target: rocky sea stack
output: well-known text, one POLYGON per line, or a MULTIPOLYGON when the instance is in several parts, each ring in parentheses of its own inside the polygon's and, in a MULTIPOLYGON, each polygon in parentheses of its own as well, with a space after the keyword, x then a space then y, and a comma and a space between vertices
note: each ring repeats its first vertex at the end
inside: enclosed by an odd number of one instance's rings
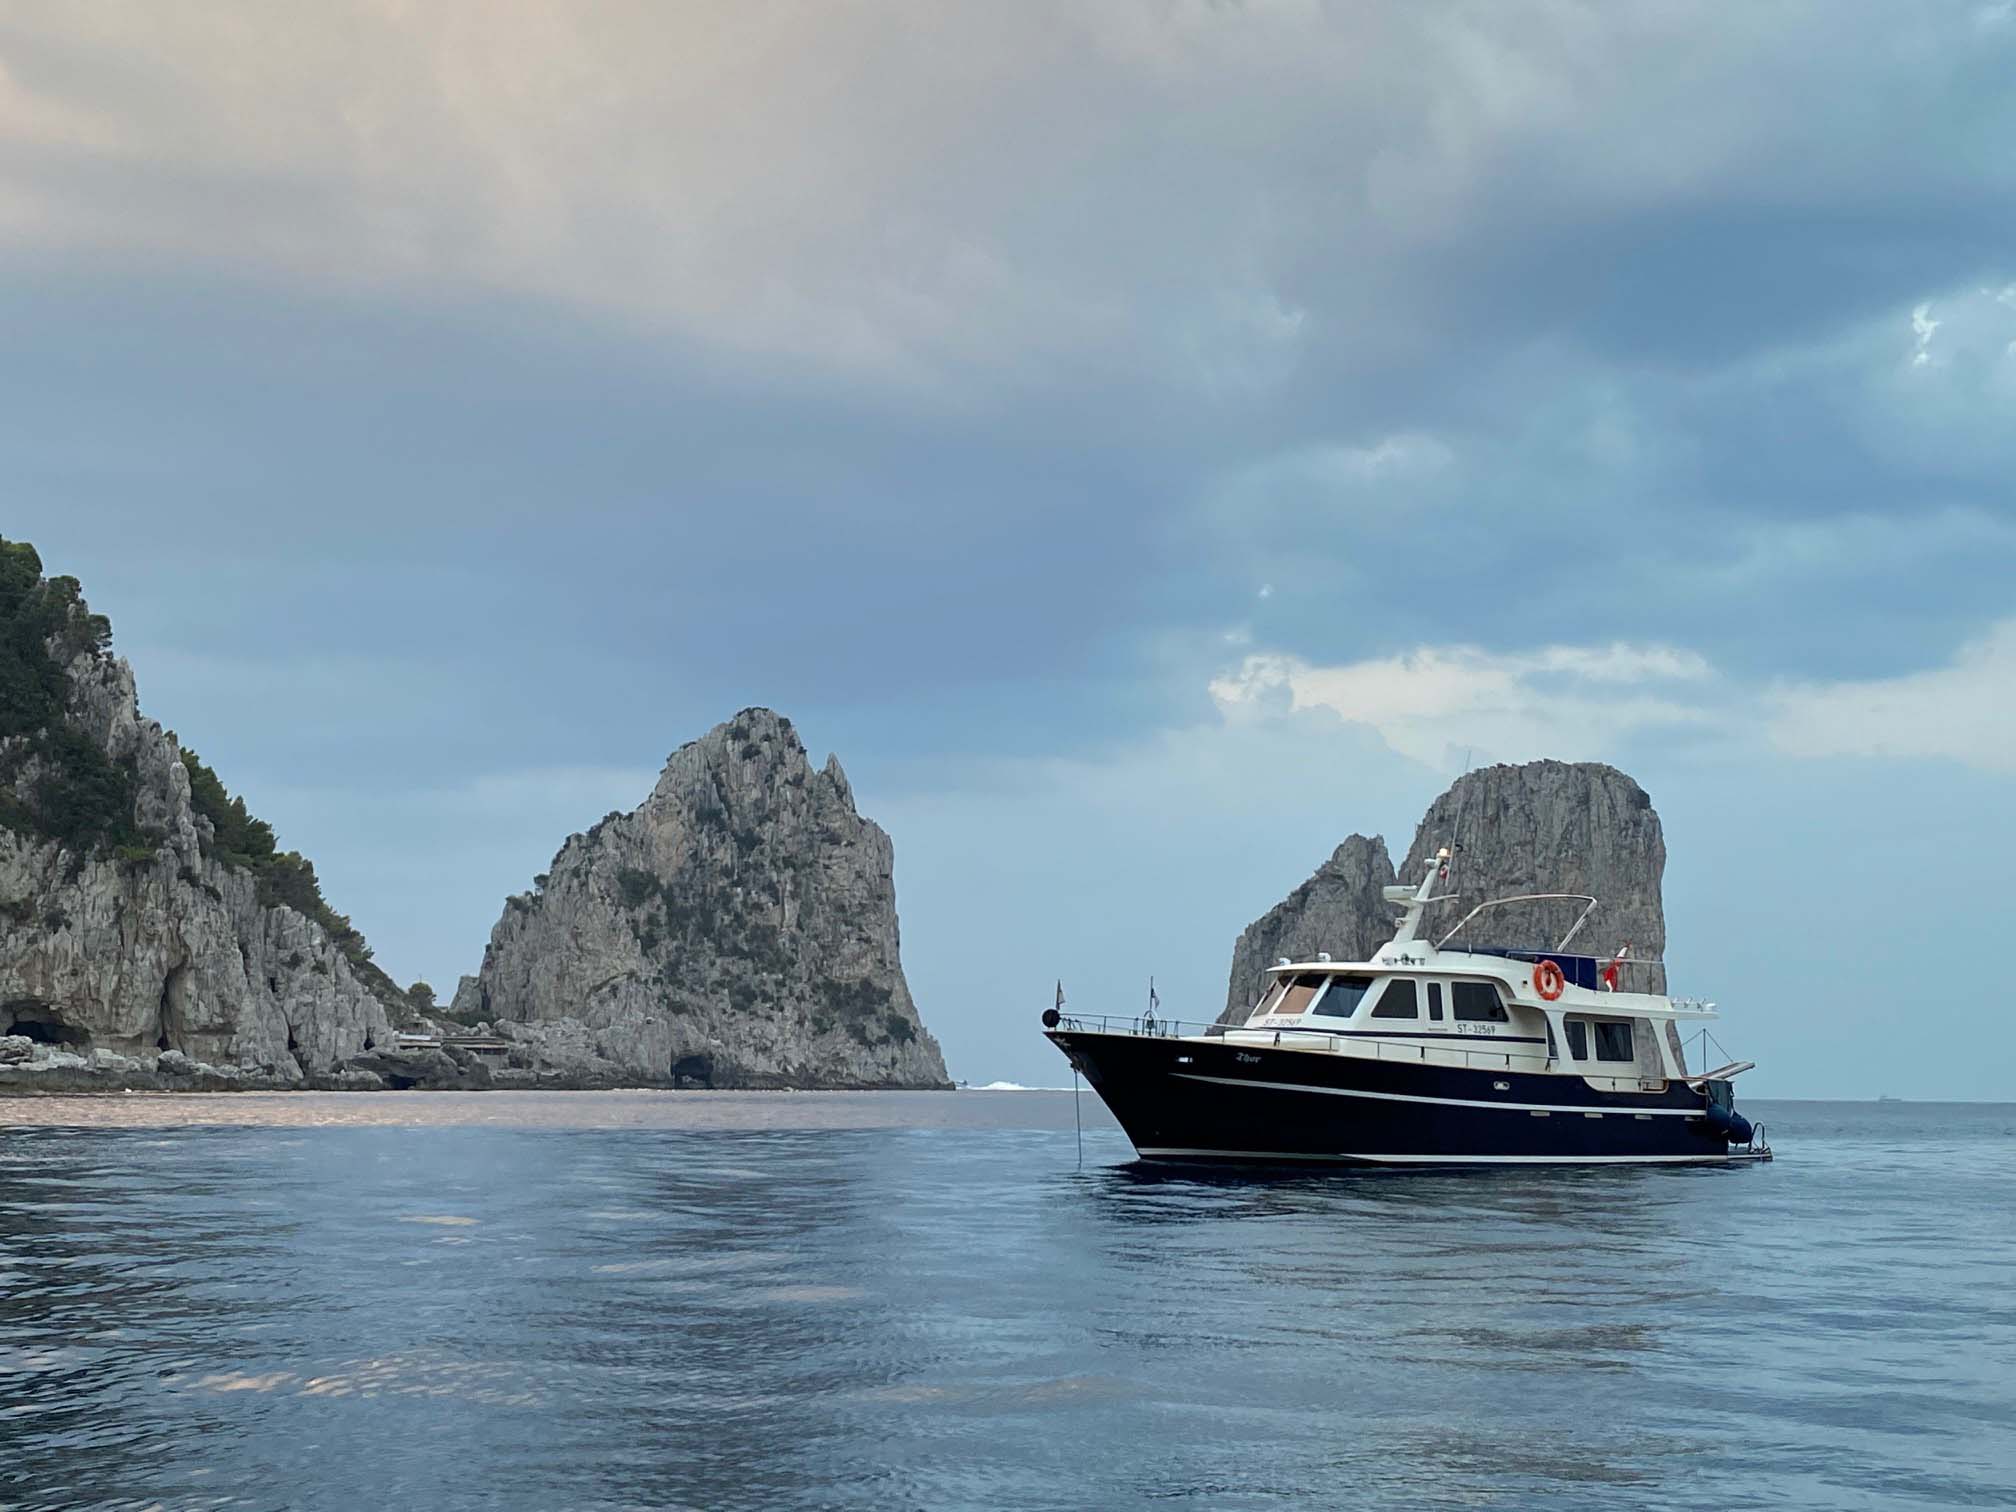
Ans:
MULTIPOLYGON (((1391 937, 1398 910, 1384 901, 1381 889, 1398 881, 1418 882, 1439 846, 1456 848, 1450 901, 1430 905, 1425 932, 1437 938, 1485 899, 1528 893, 1588 893, 1601 903, 1574 943, 1576 949, 1607 955, 1627 943, 1635 959, 1661 961, 1666 944, 1661 887, 1666 854, 1660 820, 1643 788, 1623 772, 1604 764, 1539 761, 1520 765, 1498 765, 1466 774, 1432 803, 1397 874, 1382 838, 1351 835, 1306 883, 1241 933, 1235 946, 1223 1022, 1243 1021, 1260 992, 1264 970, 1282 956, 1309 960, 1322 950, 1341 960, 1362 960, 1391 937)), ((1549 903, 1520 906, 1491 927, 1512 929, 1520 938, 1484 942, 1518 944, 1556 940, 1573 924, 1581 905, 1549 903)), ((1632 980, 1638 990, 1664 992, 1664 972, 1652 968, 1632 980)))
POLYGON ((215 773, 139 710, 131 668, 110 652, 111 626, 88 609, 75 578, 45 578, 33 547, 0 540, 0 1086, 233 1084, 245 1075, 269 1084, 340 1083, 345 1061, 384 1044, 407 1005, 399 990, 374 965, 362 936, 324 901, 311 863, 277 847, 273 832, 227 793, 215 773))
POLYGON ((790 721, 766 709, 748 709, 672 754, 650 796, 632 813, 612 813, 586 833, 570 837, 531 892, 508 899, 476 977, 463 979, 452 1010, 459 1019, 487 1024, 537 1058, 587 1079, 638 1079, 717 1087, 936 1088, 949 1085, 939 1047, 920 1020, 901 969, 890 837, 856 811, 850 786, 836 758, 815 771, 790 721))

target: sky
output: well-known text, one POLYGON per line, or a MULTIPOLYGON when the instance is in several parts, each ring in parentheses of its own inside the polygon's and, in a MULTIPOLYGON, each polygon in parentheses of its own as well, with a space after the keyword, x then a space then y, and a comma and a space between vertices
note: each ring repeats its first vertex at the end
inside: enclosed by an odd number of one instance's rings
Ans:
POLYGON ((1068 1083, 1036 1023, 1059 977, 1080 1010, 1134 1012, 1153 974, 1166 1013, 1207 1019, 1222 1005, 1233 939, 1356 830, 1404 849, 1423 808, 1469 762, 1606 759, 1638 778, 1664 818, 1674 990, 1716 999, 1749 1096, 2008 1098, 2004 986, 1952 963, 2008 930, 2016 790, 2016 3, 1239 3, 1199 0, 521 4, 331 0, 315 7, 15 0, 0 16, 0 535, 31 541, 111 618, 143 700, 316 866, 394 976, 448 989, 569 831, 642 800, 668 752, 749 704, 784 711, 894 838, 906 971, 955 1078, 1068 1083))

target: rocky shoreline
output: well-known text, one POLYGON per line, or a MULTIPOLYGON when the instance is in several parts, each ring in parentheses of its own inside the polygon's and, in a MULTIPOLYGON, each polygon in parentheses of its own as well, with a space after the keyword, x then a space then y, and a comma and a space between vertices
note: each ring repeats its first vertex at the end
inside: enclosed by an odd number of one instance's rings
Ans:
POLYGON ((402 989, 378 965, 362 932, 324 897, 312 861, 289 849, 174 732, 142 714, 132 667, 110 651, 111 623, 90 611, 74 578, 47 576, 33 547, 0 539, 0 1092, 59 1086, 213 1089, 480 1087, 940 1088, 950 1085, 938 1044, 923 1023, 902 972, 890 837, 859 811, 837 758, 815 768, 789 719, 751 707, 673 752, 645 800, 566 839, 548 870, 506 901, 479 965, 444 1009, 424 981, 402 989), (474 1024, 495 1043, 456 1046, 474 1024))
POLYGON ((100 1049, 79 1052, 8 1036, 0 1037, 0 1098, 148 1093, 225 1093, 442 1091, 855 1091, 951 1091, 951 1084, 921 1088, 913 1082, 808 1081, 764 1078, 713 1085, 687 1076, 652 1078, 612 1064, 568 1069, 526 1055, 499 1061, 456 1047, 413 1051, 397 1050, 356 1057, 334 1072, 290 1077, 265 1070, 198 1062, 175 1050, 152 1056, 131 1057, 100 1049))

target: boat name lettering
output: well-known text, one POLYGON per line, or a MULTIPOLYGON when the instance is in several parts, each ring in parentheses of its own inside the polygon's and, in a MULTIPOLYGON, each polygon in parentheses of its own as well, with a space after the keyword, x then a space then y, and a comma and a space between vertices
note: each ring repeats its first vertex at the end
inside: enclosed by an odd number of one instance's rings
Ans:
POLYGON ((1260 1064, 1262 1058, 1258 1056, 1236 1051, 1235 1056, 1236 1061, 1243 1064, 1260 1064))

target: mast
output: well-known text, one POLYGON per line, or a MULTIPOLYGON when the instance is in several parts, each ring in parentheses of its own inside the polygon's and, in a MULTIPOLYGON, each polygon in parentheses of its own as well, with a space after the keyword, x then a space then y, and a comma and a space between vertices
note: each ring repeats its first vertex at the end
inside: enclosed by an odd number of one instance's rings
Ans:
POLYGON ((1404 884, 1389 886, 1382 891, 1387 902, 1404 905, 1405 912, 1389 945, 1396 946, 1417 939, 1427 904, 1442 900, 1432 894, 1434 886, 1446 872, 1446 867, 1451 855, 1450 849, 1446 846, 1439 849, 1418 887, 1411 889, 1404 884))

